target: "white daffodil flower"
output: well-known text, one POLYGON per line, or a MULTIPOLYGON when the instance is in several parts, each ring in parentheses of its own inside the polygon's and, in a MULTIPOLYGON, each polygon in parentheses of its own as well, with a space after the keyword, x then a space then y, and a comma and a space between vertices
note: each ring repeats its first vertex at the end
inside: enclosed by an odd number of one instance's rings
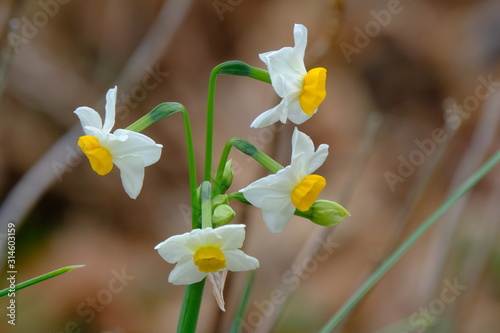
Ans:
POLYGON ((282 100, 277 106, 263 113, 256 118, 251 125, 251 127, 258 128, 264 127, 279 121, 285 124, 287 119, 296 124, 301 124, 310 118, 317 110, 319 106, 326 97, 326 69, 320 67, 306 71, 304 63, 304 56, 307 43, 307 27, 295 23, 294 30, 295 47, 285 47, 277 51, 266 52, 259 55, 260 59, 267 65, 273 87, 282 100))
POLYGON ((145 167, 150 165, 158 161, 161 155, 162 145, 156 143, 148 137, 139 133, 123 129, 118 129, 110 133, 115 123, 115 111, 117 91, 117 87, 109 90, 106 95, 105 116, 104 125, 99 114, 94 110, 88 107, 79 107, 74 112, 80 119, 85 135, 80 137, 78 141, 79 146, 88 158, 93 170, 100 175, 107 175, 112 169, 114 164, 120 169, 121 177, 123 186, 126 192, 132 199, 136 198, 142 189, 145 167))
POLYGON ((263 213, 263 218, 270 231, 274 233, 281 232, 284 228, 289 220, 293 215, 296 209, 303 211, 307 211, 317 199, 326 184, 326 180, 321 176, 313 174, 324 162, 328 154, 328 145, 322 143, 315 152, 313 141, 306 135, 295 128, 292 139, 292 151, 291 164, 278 172, 256 181, 240 191, 244 196, 252 205, 262 209, 263 213))
POLYGON ((163 259, 172 264, 177 263, 169 276, 168 281, 175 285, 187 285, 196 283, 208 276, 214 287, 214 293, 220 308, 224 311, 224 302, 222 295, 225 278, 227 271, 244 271, 256 269, 260 266, 257 259, 247 255, 241 250, 245 236, 245 225, 232 225, 219 227, 214 229, 210 228, 196 229, 184 234, 171 237, 159 244, 155 248, 163 259))

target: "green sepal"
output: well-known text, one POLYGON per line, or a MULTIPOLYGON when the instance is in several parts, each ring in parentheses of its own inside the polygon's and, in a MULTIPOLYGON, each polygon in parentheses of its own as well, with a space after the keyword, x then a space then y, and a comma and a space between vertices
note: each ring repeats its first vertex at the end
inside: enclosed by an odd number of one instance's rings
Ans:
POLYGON ((217 74, 231 75, 236 76, 244 76, 252 78, 267 83, 271 83, 270 75, 269 75, 268 71, 255 67, 249 65, 241 61, 237 60, 230 61, 224 62, 215 67, 217 74))
POLYGON ((271 172, 275 173, 284 168, 284 167, 269 156, 261 151, 254 145, 246 140, 239 138, 232 138, 232 145, 243 153, 253 158, 271 172))
POLYGON ((162 103, 157 106, 147 114, 126 128, 128 130, 137 132, 141 132, 148 127, 154 123, 160 120, 177 112, 186 111, 183 105, 179 103, 175 102, 165 102, 167 103, 162 103))

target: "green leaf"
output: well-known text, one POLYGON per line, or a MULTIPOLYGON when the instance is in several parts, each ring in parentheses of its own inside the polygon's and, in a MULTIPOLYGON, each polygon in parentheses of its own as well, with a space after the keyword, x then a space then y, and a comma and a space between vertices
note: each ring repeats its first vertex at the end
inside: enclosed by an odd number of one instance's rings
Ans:
POLYGON ((34 278, 18 284, 13 288, 7 288, 0 291, 0 297, 6 296, 10 293, 30 286, 52 278, 70 271, 77 268, 83 267, 86 265, 75 265, 73 266, 69 266, 61 268, 34 278))
POLYGON ((236 333, 240 332, 244 317, 244 314, 247 308, 249 303, 251 290, 252 290, 255 278, 255 271, 250 271, 244 290, 242 294, 242 298, 239 305, 232 325, 228 333, 236 333))

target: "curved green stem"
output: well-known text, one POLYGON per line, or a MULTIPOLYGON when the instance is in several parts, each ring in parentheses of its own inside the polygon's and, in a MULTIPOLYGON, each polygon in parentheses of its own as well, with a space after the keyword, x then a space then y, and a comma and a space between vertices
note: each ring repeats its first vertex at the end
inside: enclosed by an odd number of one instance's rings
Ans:
POLYGON ((209 83, 207 102, 206 143, 206 148, 204 180, 207 181, 211 181, 212 156, 213 142, 214 114, 214 105, 216 84, 217 76, 221 74, 227 75, 246 76, 267 83, 272 83, 269 74, 266 70, 251 66, 241 61, 227 61, 216 66, 212 71, 210 76, 209 83))
POLYGON ((253 158, 271 172, 275 173, 280 170, 284 168, 284 167, 269 156, 258 149, 257 147, 246 140, 239 138, 231 138, 226 144, 221 155, 218 167, 216 173, 214 181, 214 190, 213 195, 222 194, 219 191, 222 180, 224 170, 231 148, 234 147, 239 150, 243 153, 253 158))
POLYGON ((192 228, 197 228, 200 215, 199 210, 199 206, 197 198, 197 181, 194 148, 192 136, 192 132, 188 112, 182 104, 174 102, 165 102, 167 103, 162 103, 157 106, 147 114, 126 128, 128 130, 138 132, 142 131, 154 123, 166 117, 178 112, 181 112, 183 119, 185 130, 187 150, 188 150, 188 165, 190 189, 190 197, 193 210, 192 213, 192 228))
POLYGON ((327 333, 333 330, 336 326, 373 287, 385 274, 427 230, 465 194, 474 186, 489 172, 500 162, 500 151, 498 151, 465 182, 451 197, 417 228, 417 230, 406 239, 401 246, 392 253, 385 262, 382 263, 379 267, 351 296, 347 301, 318 333, 327 333))

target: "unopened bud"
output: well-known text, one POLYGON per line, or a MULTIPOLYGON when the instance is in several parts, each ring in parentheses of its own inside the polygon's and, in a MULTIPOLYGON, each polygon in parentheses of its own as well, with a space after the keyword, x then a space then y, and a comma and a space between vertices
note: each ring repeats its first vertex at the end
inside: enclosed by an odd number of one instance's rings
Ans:
POLYGON ((234 176, 234 172, 232 168, 232 160, 230 160, 226 162, 224 169, 220 187, 220 192, 218 193, 225 193, 230 186, 231 186, 234 176))
POLYGON ((212 200, 212 208, 215 208, 223 204, 228 204, 229 200, 228 201, 228 196, 225 194, 215 196, 212 200))
POLYGON ((350 216, 349 212, 345 208, 338 204, 338 203, 326 200, 317 200, 311 207, 309 211, 310 213, 310 220, 315 223, 319 225, 326 226, 332 226, 337 224, 341 222, 346 216, 350 216))
POLYGON ((221 204, 215 208, 212 218, 212 223, 216 226, 222 226, 227 224, 231 222, 235 216, 235 212, 234 211, 230 206, 225 204, 221 204))

